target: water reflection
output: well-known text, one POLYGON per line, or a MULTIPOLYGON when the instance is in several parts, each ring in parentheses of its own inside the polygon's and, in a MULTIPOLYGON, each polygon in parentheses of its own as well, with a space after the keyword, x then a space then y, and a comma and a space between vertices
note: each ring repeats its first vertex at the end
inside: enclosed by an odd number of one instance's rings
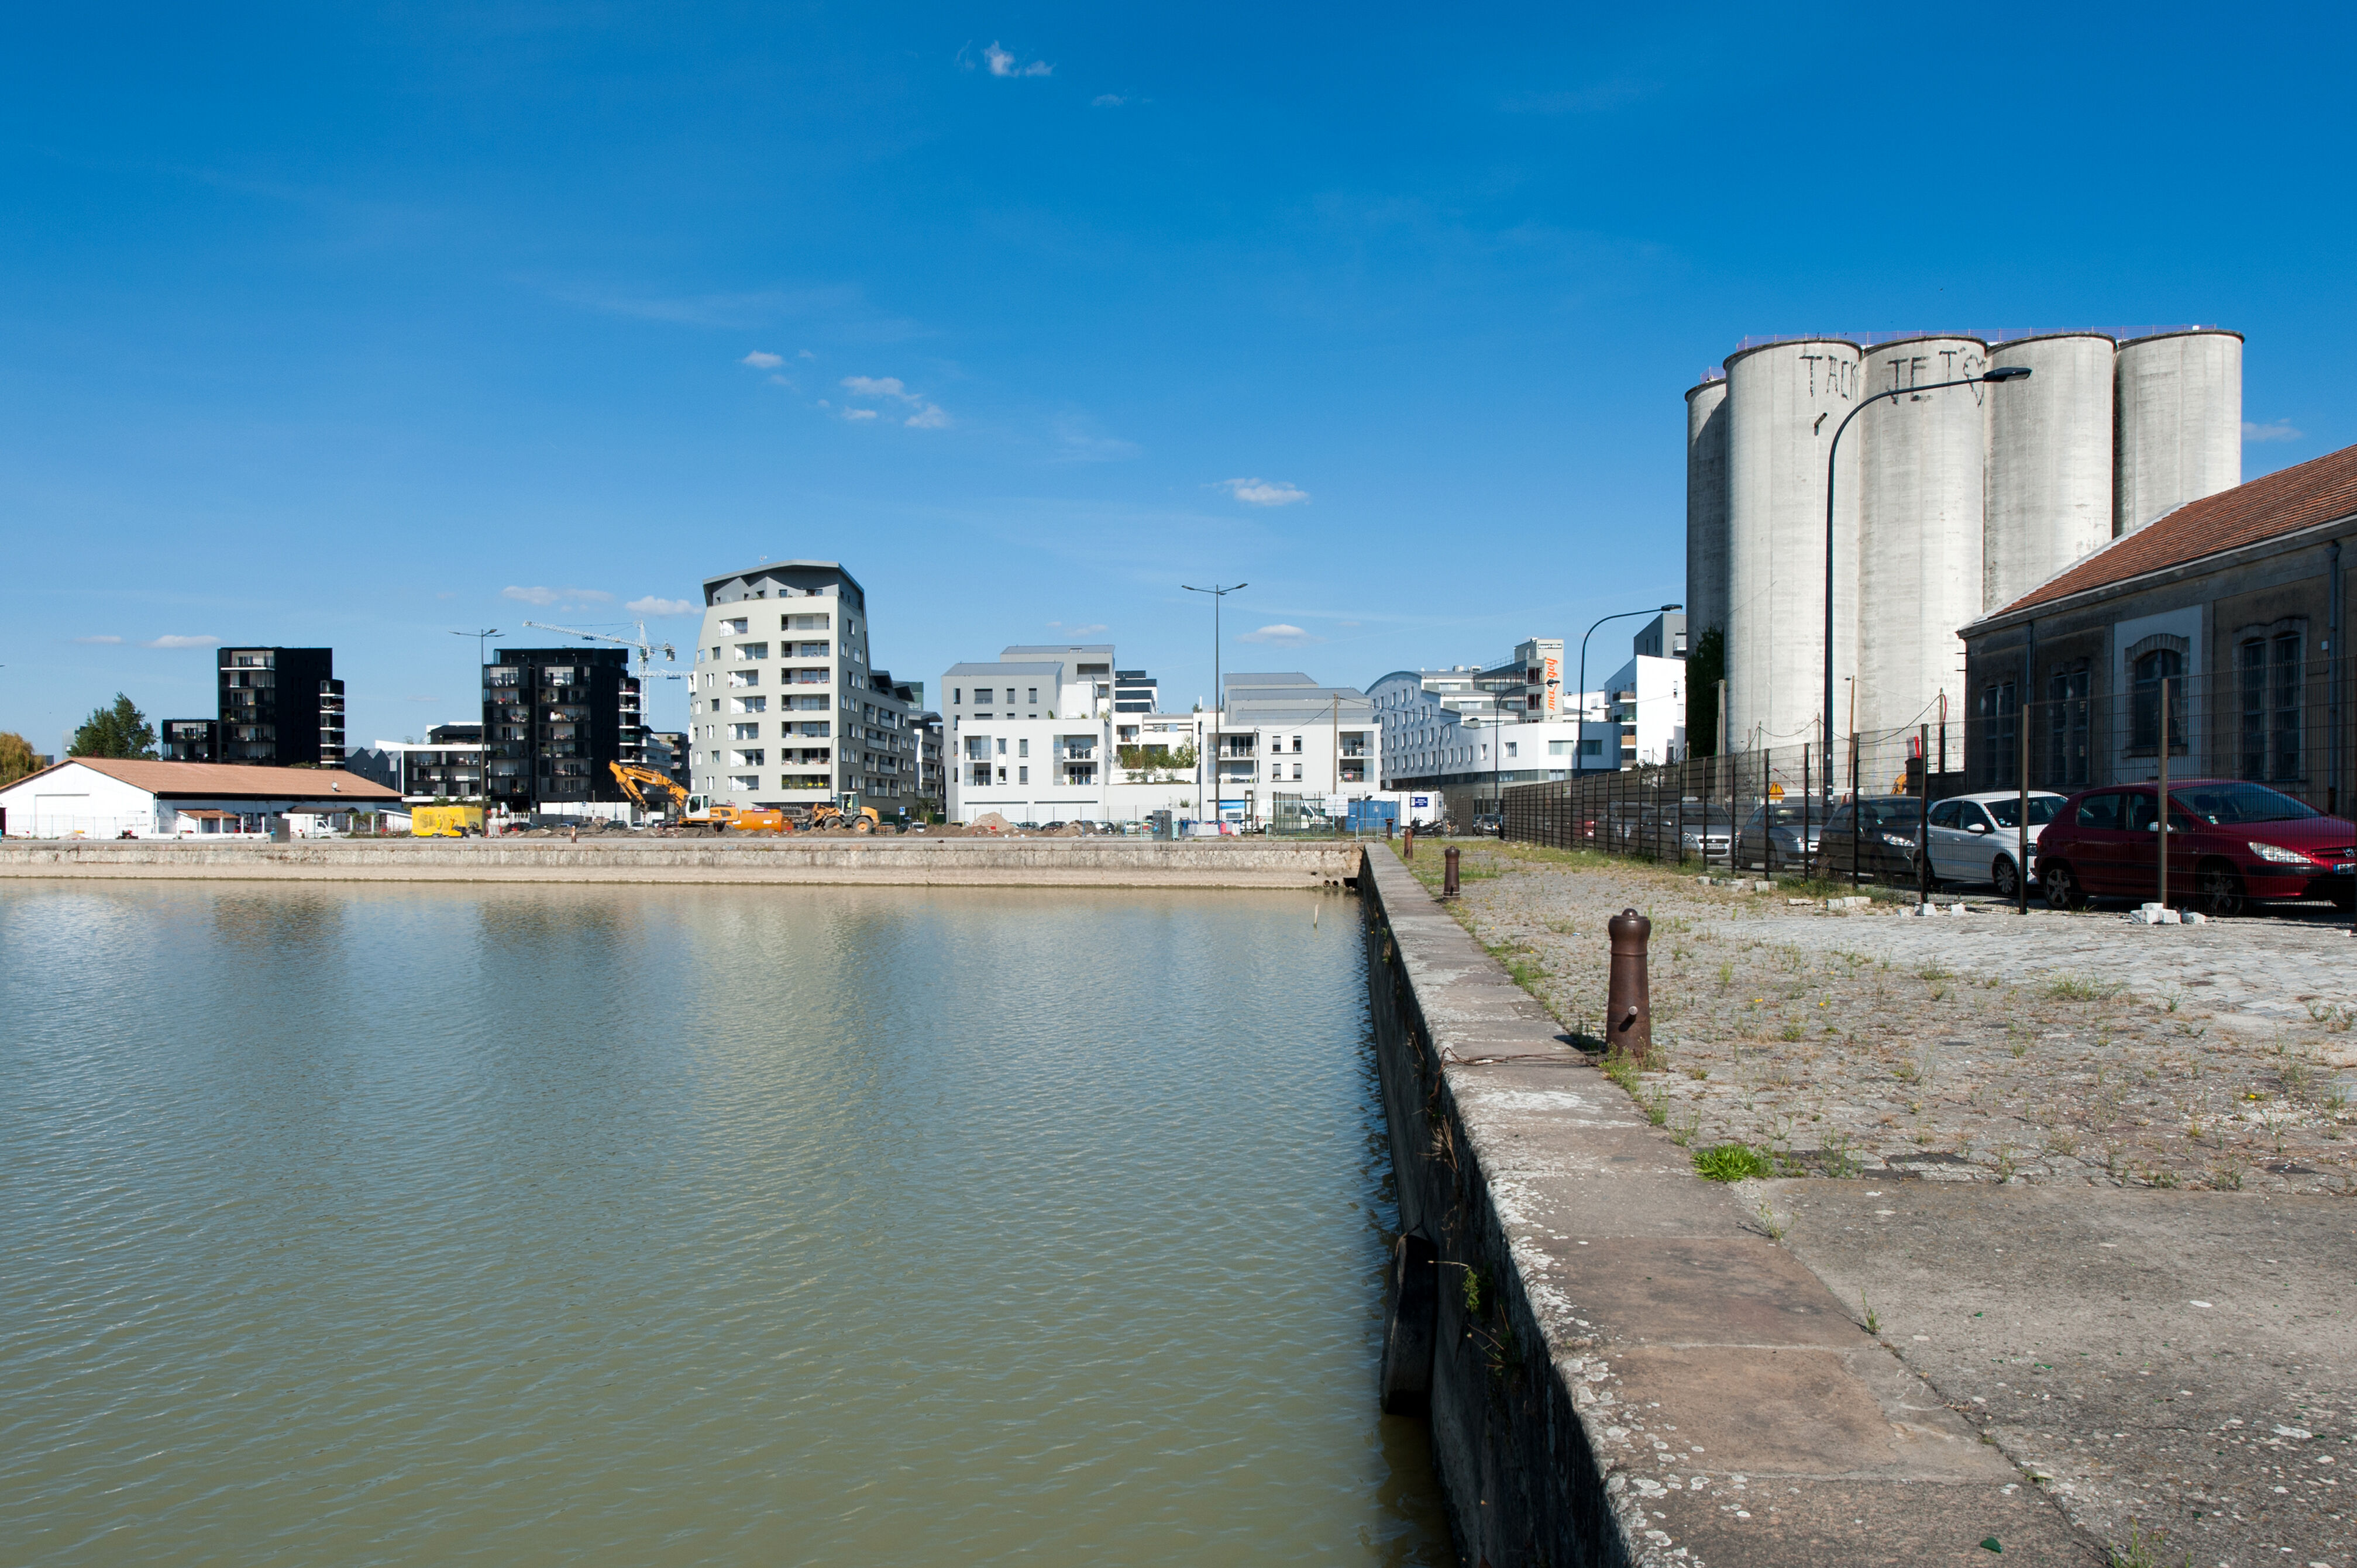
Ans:
POLYGON ((1372 1414, 1376 1305, 1388 1198, 1354 931, 1330 909, 1317 930, 1298 896, 679 888, 241 890, 64 886, 0 893, 0 1155, 10 1311, 0 1318, 0 1503, 16 1558, 51 1562, 1174 1562, 1309 1556, 1432 1563, 1447 1559, 1419 1429, 1372 1414), (86 984, 95 965, 129 1000, 102 1004, 86 984))

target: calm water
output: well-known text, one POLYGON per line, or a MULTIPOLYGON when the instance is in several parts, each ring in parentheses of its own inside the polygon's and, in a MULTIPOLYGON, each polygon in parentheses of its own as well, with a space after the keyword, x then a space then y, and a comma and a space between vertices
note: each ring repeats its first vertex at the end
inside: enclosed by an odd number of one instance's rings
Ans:
POLYGON ((1446 1562, 1446 1544, 1419 1431, 1372 1413, 1384 1169, 1351 907, 1292 895, 740 889, 335 890, 14 886, 0 895, 0 1562, 55 1563, 554 1563, 1446 1562))

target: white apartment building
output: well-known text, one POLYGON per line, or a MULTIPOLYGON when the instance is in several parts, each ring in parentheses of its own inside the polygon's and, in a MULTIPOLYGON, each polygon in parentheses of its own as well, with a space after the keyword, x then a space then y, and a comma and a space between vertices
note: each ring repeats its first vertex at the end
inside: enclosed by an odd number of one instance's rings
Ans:
POLYGON ((1304 672, 1243 672, 1226 676, 1215 752, 1204 761, 1213 771, 1217 820, 1247 827, 1287 826, 1301 817, 1341 817, 1351 801, 1372 799, 1381 792, 1383 732, 1369 695, 1353 688, 1321 684, 1304 672))
POLYGON ((764 564, 705 580, 705 609, 691 679, 690 736, 692 789, 703 800, 751 807, 874 806, 886 814, 919 803, 914 693, 870 666, 865 591, 839 563, 795 560, 764 564))
POLYGON ((1114 648, 1110 645, 1007 646, 996 660, 955 663, 943 674, 941 688, 948 818, 963 824, 993 811, 1015 824, 1108 820, 1107 793, 1112 757, 1114 648))

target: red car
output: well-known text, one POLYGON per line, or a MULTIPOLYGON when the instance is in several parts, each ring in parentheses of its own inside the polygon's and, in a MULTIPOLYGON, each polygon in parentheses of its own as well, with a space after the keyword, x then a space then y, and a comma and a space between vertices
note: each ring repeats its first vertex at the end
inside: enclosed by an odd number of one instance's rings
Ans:
MULTIPOLYGON (((2255 901, 2328 898, 2347 908, 2357 890, 2357 823, 2319 812, 2298 800, 2254 781, 2197 779, 2169 786, 2169 881, 2171 902, 2189 902, 2203 913, 2231 917, 2255 901)), ((2037 873, 2055 908, 2078 908, 2091 897, 2118 897, 2145 902, 2158 897, 2157 786, 2147 782, 2087 790, 2070 799, 2043 831, 2037 845, 2037 873)))

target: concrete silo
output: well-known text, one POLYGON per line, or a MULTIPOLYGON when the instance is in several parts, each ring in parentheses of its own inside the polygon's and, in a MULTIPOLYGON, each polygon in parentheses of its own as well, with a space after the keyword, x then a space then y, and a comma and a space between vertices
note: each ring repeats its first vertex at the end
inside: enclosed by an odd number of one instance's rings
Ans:
POLYGON ((1857 655, 1854 665, 1837 665, 1836 675, 1856 671, 1858 731, 1868 742, 1938 720, 1937 698, 1945 690, 1952 723, 1962 717, 1964 647, 1955 631, 1981 614, 1987 402, 2007 390, 1980 383, 1918 392, 1905 390, 1978 375, 1987 369, 1987 347, 1976 338, 1933 337, 1897 341, 1867 351, 1862 373, 1866 396, 1899 390, 1900 395, 1862 413, 1847 440, 1857 444, 1860 479, 1857 655))
POLYGON ((2116 449, 2114 525, 2115 535, 2137 531, 2178 507, 2241 483, 2242 337, 2235 333, 2197 328, 2122 342, 2116 360, 2116 449))
MULTIPOLYGON (((1737 750, 1804 744, 1814 738, 1823 687, 1827 458, 1828 443, 1860 393, 1860 349, 1846 339, 1810 339, 1770 344, 1741 351, 1728 358, 1726 404, 1729 543, 1726 625, 1730 746, 1737 750)), ((1857 446, 1854 439, 1842 443, 1835 499, 1835 671, 1838 674, 1855 668, 1857 618, 1857 446)))
POLYGON ((1687 392, 1686 568, 1685 613, 1692 632, 1689 647, 1711 628, 1725 631, 1727 597, 1728 533, 1727 380, 1717 376, 1687 392))
POLYGON ((2115 340, 2100 334, 2072 333, 2029 338, 2002 344, 1988 355, 1993 367, 2029 367, 2030 379, 1991 388, 1986 402, 1989 441, 1982 613, 1998 610, 2113 538, 2115 340))

